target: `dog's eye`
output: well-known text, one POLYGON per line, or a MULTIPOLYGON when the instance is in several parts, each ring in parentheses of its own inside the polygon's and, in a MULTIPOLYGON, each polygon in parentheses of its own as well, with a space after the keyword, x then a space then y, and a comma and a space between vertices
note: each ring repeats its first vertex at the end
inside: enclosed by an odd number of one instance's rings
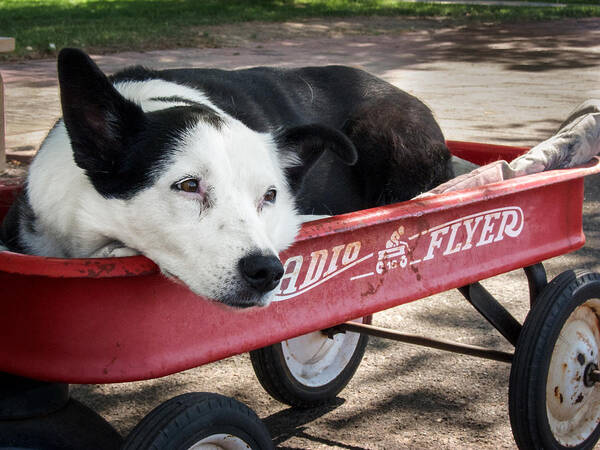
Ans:
POLYGON ((264 195, 263 197, 263 201, 266 203, 274 203, 276 199, 277 191, 274 189, 269 189, 264 195))
POLYGON ((269 188, 263 196, 260 201, 258 205, 258 210, 260 213, 265 205, 266 204, 274 204, 276 199, 277 191, 273 188, 269 188))
POLYGON ((174 189, 190 193, 198 193, 200 188, 200 184, 197 179, 189 178, 191 179, 186 179, 176 183, 172 186, 174 189))

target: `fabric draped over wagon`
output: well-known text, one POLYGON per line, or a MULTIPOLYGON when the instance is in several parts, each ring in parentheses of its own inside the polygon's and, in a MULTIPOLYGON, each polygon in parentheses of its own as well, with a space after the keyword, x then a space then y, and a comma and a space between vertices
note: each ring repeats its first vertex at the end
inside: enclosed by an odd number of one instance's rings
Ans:
MULTIPOLYGON (((572 168, 586 163, 600 153, 600 99, 590 99, 578 106, 560 127, 556 134, 534 147, 526 153, 510 162, 499 160, 463 174, 421 195, 423 197, 442 194, 442 193, 472 188, 521 176, 550 170, 572 168)), ((470 168, 469 163, 465 164, 461 161, 456 162, 455 167, 466 167, 470 168)))

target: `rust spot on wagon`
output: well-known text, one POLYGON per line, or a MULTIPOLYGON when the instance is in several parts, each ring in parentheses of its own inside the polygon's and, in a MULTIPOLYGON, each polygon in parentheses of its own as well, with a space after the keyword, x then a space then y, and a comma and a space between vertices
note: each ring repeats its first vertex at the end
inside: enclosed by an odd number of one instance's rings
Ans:
POLYGON ((415 265, 410 265, 410 267, 413 272, 416 276, 417 281, 421 281, 422 277, 419 272, 419 270, 417 266, 415 265))
POLYGON ((381 277, 378 281, 376 285, 373 284, 369 282, 366 290, 361 293, 361 297, 366 297, 370 296, 375 295, 380 288, 383 284, 384 280, 384 277, 381 277))
POLYGON ((110 275, 114 270, 117 264, 113 263, 102 263, 98 264, 89 264, 92 266, 87 269, 87 276, 93 278, 101 277, 105 275, 110 275))
POLYGON ((557 399, 558 397, 559 402, 562 404, 564 400, 563 395, 560 391, 559 387, 557 386, 555 386, 554 391, 554 395, 557 399))
MULTIPOLYGON (((114 356, 108 365, 104 368, 103 369, 103 374, 106 375, 109 373, 109 369, 113 366, 117 359, 117 356, 114 356)), ((118 342, 117 345, 119 345, 118 342)))

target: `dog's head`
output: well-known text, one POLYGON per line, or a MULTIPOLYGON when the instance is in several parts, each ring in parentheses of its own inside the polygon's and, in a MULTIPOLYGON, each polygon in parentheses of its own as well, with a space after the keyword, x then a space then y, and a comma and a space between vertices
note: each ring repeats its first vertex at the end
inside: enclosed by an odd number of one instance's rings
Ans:
POLYGON ((334 151, 345 164, 353 164, 357 157, 356 150, 346 136, 336 130, 319 125, 305 125, 268 133, 255 132, 211 104, 185 100, 176 106, 150 111, 123 97, 88 56, 78 50, 66 49, 60 52, 58 66, 63 114, 76 165, 85 172, 92 195, 85 214, 78 219, 91 231, 121 242, 154 260, 165 274, 182 282, 197 294, 239 307, 267 304, 283 273, 277 254, 292 243, 299 227, 299 221, 294 205, 294 194, 300 187, 304 176, 325 150, 334 151))

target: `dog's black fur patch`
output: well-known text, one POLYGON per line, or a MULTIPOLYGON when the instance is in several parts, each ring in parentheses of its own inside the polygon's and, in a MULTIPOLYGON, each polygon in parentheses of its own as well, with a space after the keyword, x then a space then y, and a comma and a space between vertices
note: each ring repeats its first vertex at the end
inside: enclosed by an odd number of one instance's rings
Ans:
POLYGON ((64 122, 72 144, 75 163, 84 170, 99 193, 108 198, 128 199, 152 183, 160 171, 160 167, 168 161, 181 134, 201 120, 205 121, 216 127, 220 127, 223 119, 209 106, 195 103, 146 113, 136 104, 124 98, 87 55, 75 49, 65 49, 59 54, 58 69, 64 122))
MULTIPOLYGON (((201 90, 215 107, 237 119, 255 131, 272 133, 282 155, 295 154, 303 164, 286 168, 299 211, 306 214, 338 214, 409 199, 451 178, 450 154, 445 145, 443 134, 428 108, 416 98, 361 70, 340 66, 282 69, 261 67, 242 70, 195 69, 153 70, 133 66, 107 78, 86 54, 76 49, 63 49, 59 55, 58 66, 64 122, 70 139, 76 164, 84 170, 99 193, 108 198, 128 199, 151 184, 173 155, 180 135, 201 120, 219 129, 224 120, 215 109, 188 99, 156 96, 155 101, 176 101, 184 105, 146 113, 135 103, 124 98, 114 87, 114 83, 159 79, 201 90)), ((12 251, 27 251, 19 241, 19 222, 36 223, 26 196, 22 196, 14 205, 3 224, 0 237, 12 251)))
MULTIPOLYGON (((138 67, 127 69, 112 76, 111 81, 116 82, 161 79, 200 89, 217 107, 236 118, 255 131, 264 132, 279 130, 278 136, 284 136, 287 129, 317 124, 337 130, 348 137, 358 152, 358 162, 353 165, 339 164, 339 160, 329 152, 324 152, 310 169, 301 186, 297 186, 298 205, 302 213, 337 214, 409 199, 453 177, 450 161, 450 154, 445 145, 443 134, 428 108, 416 98, 363 71, 343 66, 329 66, 294 69, 283 69, 262 67, 232 71, 213 69, 179 69, 156 71, 138 67)), ((313 133, 306 136, 308 140, 316 138, 313 133)), ((286 139, 279 139, 281 145, 286 139)))

